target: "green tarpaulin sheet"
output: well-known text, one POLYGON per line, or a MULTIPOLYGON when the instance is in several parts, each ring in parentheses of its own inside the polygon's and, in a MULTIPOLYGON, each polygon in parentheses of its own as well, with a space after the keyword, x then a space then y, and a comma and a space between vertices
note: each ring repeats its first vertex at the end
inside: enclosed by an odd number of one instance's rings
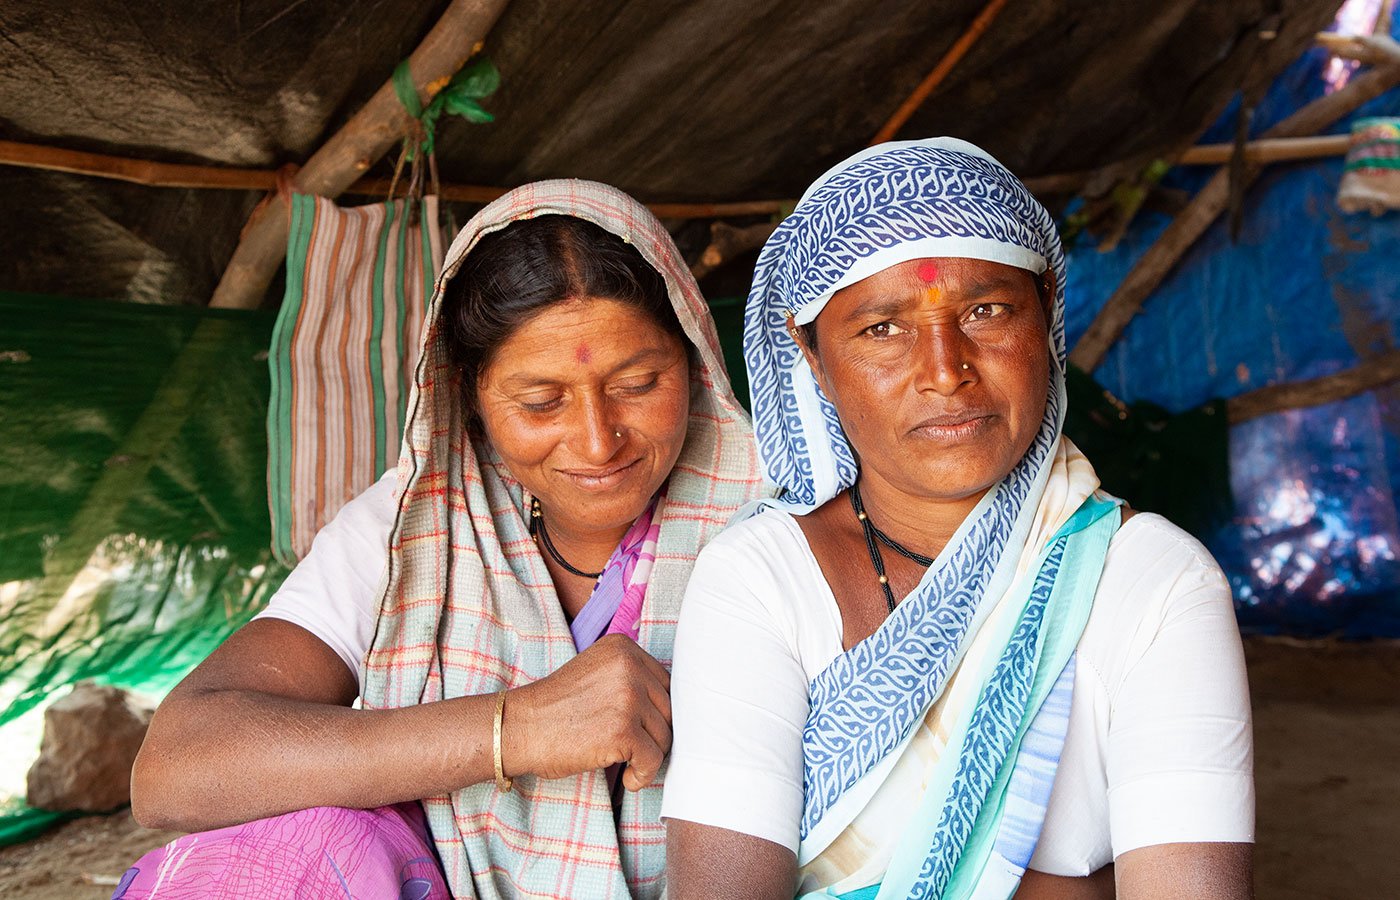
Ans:
POLYGON ((227 312, 0 293, 0 803, 0 844, 20 840, 54 818, 22 807, 23 776, 37 749, 41 706, 74 681, 90 678, 159 696, 263 604, 285 574, 270 556, 265 472, 268 383, 266 352, 274 318, 270 313, 227 312))

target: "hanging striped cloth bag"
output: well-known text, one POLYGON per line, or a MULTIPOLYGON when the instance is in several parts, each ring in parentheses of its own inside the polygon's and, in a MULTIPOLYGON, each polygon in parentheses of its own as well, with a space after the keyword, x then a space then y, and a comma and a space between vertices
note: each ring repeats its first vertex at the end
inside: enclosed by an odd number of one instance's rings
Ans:
POLYGON ((1368 211, 1375 217, 1389 210, 1400 209, 1400 117, 1370 117, 1356 120, 1353 124, 1348 152, 1338 194, 1338 204, 1345 213, 1368 211))
POLYGON ((408 197, 346 209, 325 198, 292 193, 289 197, 290 213, 286 289, 269 350, 271 393, 268 416, 269 459, 268 482, 274 553, 283 564, 293 565, 308 552, 315 534, 349 501, 395 464, 426 300, 442 264, 443 247, 437 196, 408 197))

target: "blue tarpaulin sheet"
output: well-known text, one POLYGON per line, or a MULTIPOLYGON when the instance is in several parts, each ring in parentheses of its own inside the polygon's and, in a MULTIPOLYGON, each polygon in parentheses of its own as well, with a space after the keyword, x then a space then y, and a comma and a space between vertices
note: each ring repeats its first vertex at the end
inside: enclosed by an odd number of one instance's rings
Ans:
MULTIPOLYGON (((1400 314, 1400 211, 1378 216, 1342 213, 1335 201, 1344 161, 1336 159, 1271 165, 1245 194, 1239 236, 1232 241, 1227 215, 1216 222, 1161 284, 1094 374, 1099 383, 1125 401, 1149 401, 1176 412, 1262 387, 1333 374, 1395 347, 1400 314)), ((1233 426, 1230 436, 1230 476, 1235 512, 1229 524, 1201 536, 1228 571, 1244 628, 1304 635, 1400 636, 1400 537, 1393 486, 1400 483, 1400 383, 1339 402, 1269 415, 1233 426)), ((1071 347, 1130 269, 1171 220, 1164 214, 1142 214, 1113 252, 1102 253, 1083 240, 1070 253, 1067 289, 1069 342, 1071 347)), ((1315 49, 1292 66, 1256 106, 1250 131, 1256 135, 1324 93, 1328 55, 1315 49)), ((1348 133, 1353 118, 1400 115, 1400 91, 1390 91, 1331 128, 1330 133, 1348 133)), ((1185 167, 1169 173, 1163 185, 1196 191, 1213 170, 1185 167)), ((1204 142, 1230 142, 1235 135, 1238 102, 1204 135, 1204 142)))

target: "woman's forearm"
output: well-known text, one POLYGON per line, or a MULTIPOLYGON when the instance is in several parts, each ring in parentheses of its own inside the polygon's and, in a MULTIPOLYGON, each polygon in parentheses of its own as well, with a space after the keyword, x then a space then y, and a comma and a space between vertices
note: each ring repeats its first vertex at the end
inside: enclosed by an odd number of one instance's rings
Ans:
POLYGON ((467 697, 397 709, 366 711, 246 690, 193 690, 171 695, 154 719, 133 771, 133 813, 143 825, 184 830, 205 830, 315 806, 368 808, 441 794, 494 778, 492 739, 495 697, 491 695, 467 697))
MULTIPOLYGON (((496 695, 484 694, 387 710, 361 711, 349 707, 358 689, 352 674, 329 647, 297 625, 259 619, 241 629, 175 688, 158 709, 135 765, 132 784, 133 813, 143 825, 175 829, 205 830, 315 806, 366 808, 449 793, 469 785, 495 781, 493 741, 496 695)), ((503 716, 502 759, 504 774, 558 778, 627 761, 624 785, 637 791, 655 777, 670 745, 668 675, 662 666, 627 638, 609 635, 549 676, 508 691, 503 716)))

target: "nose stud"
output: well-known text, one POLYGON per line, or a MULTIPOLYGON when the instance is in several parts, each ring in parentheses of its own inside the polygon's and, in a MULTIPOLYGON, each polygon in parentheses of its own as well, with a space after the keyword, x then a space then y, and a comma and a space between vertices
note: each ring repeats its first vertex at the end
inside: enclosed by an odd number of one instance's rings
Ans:
POLYGON ((620 430, 616 430, 618 431, 615 431, 615 435, 618 439, 622 437, 622 433, 620 430))
POLYGON ((970 369, 970 365, 965 362, 961 364, 961 369, 964 370, 968 370, 970 369))

